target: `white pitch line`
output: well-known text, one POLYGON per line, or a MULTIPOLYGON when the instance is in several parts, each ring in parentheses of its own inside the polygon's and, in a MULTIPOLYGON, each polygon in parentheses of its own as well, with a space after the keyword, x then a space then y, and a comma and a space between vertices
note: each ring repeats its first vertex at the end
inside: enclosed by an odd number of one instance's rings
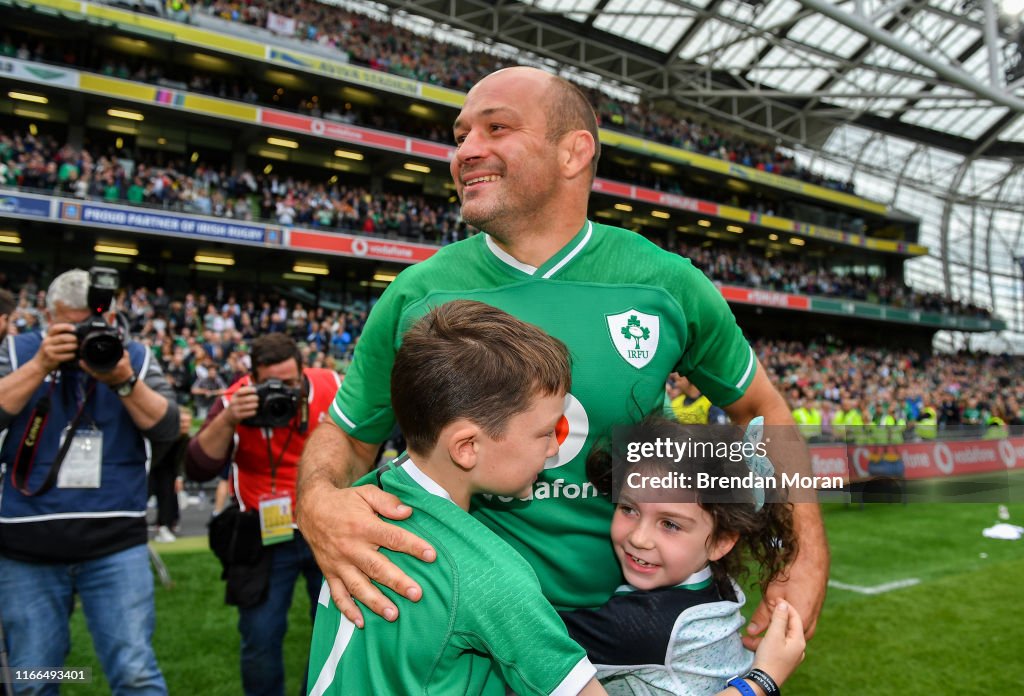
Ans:
POLYGON ((873 586, 862 586, 845 583, 832 579, 828 579, 828 586, 839 589, 846 590, 866 595, 876 595, 903 588, 913 586, 920 583, 920 580, 915 578, 908 578, 873 586))

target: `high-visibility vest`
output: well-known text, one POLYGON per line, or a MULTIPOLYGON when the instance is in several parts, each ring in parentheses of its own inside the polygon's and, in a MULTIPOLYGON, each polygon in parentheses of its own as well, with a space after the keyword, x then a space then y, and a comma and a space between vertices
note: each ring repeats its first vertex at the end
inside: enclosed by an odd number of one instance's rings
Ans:
POLYGON ((890 414, 886 414, 879 417, 878 421, 872 429, 873 433, 873 440, 875 444, 902 444, 904 440, 903 433, 905 426, 905 420, 896 418, 890 414))
POLYGON ((915 431, 921 439, 932 440, 936 439, 938 430, 938 422, 936 413, 934 409, 930 407, 926 407, 922 412, 922 416, 915 426, 915 431))
POLYGON ((847 412, 844 422, 844 428, 846 435, 847 442, 858 444, 869 444, 872 440, 871 425, 864 422, 862 414, 859 409, 855 408, 847 412))
POLYGON ((816 408, 812 409, 808 409, 805 407, 799 407, 792 412, 793 417, 800 431, 806 439, 817 436, 821 434, 821 426, 822 416, 820 410, 816 408))
POLYGON ((1009 437, 1009 430, 1004 421, 998 417, 991 417, 988 421, 986 430, 983 436, 983 439, 1003 439, 1009 437))
POLYGON ((846 424, 847 412, 842 410, 837 410, 833 418, 832 427, 833 435, 837 441, 845 441, 846 437, 846 424))
POLYGON ((671 404, 673 413, 677 421, 683 424, 707 424, 709 419, 709 413, 712 405, 709 399, 705 396, 701 396, 689 404, 686 403, 687 395, 682 395, 672 400, 671 404))

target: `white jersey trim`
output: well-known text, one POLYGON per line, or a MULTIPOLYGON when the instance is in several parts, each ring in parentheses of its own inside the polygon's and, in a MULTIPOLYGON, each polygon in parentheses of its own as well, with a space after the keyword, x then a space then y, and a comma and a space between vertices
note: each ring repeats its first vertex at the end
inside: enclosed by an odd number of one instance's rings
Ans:
POLYGON ((743 375, 736 385, 737 389, 741 388, 748 378, 753 370, 756 369, 756 360, 753 349, 748 346, 749 352, 749 356, 747 368, 743 375))
POLYGON ((448 500, 454 503, 449 493, 442 487, 414 464, 411 459, 407 459, 399 468, 406 472, 416 483, 429 493, 448 500))
POLYGON ((596 669, 589 659, 584 657, 570 672, 555 689, 551 692, 551 696, 576 696, 596 675, 596 669))
POLYGON ((574 249, 570 252, 558 263, 544 274, 541 278, 548 279, 581 252, 591 238, 593 230, 592 226, 592 222, 587 220, 587 232, 574 249))
POLYGON ((310 696, 322 696, 330 687, 336 675, 338 665, 342 656, 353 636, 355 629, 355 625, 343 615, 339 613, 339 627, 330 652, 323 666, 311 691, 309 692, 310 696))
POLYGON ((532 276, 537 272, 538 268, 519 261, 509 254, 500 248, 489 234, 485 234, 485 241, 488 247, 497 258, 506 264, 528 275, 532 276))
MULTIPOLYGON (((709 564, 702 569, 691 574, 685 579, 672 587, 683 588, 689 585, 694 585, 704 582, 712 577, 712 570, 709 564)), ((615 592, 617 593, 638 591, 637 588, 629 584, 623 584, 618 587, 615 592)))
POLYGON ((353 429, 357 427, 355 423, 344 414, 337 405, 337 400, 335 399, 331 404, 330 411, 337 418, 353 429))

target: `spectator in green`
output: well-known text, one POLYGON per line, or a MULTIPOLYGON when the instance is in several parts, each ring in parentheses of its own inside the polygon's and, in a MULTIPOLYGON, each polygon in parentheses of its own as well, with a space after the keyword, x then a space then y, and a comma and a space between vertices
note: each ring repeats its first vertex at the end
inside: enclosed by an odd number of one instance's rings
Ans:
POLYGON ((131 186, 127 189, 126 197, 128 201, 134 204, 141 204, 144 202, 145 194, 145 188, 140 177, 137 176, 133 178, 131 186))

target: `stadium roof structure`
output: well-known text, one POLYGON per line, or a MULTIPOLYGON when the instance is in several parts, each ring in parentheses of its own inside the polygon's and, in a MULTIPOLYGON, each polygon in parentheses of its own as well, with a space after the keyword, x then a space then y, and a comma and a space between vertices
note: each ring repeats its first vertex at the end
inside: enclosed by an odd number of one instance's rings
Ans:
POLYGON ((587 84, 615 84, 625 93, 728 123, 792 151, 801 163, 829 177, 853 182, 858 193, 922 218, 922 241, 935 255, 908 262, 907 277, 917 287, 944 290, 959 299, 992 307, 1011 327, 997 348, 1024 349, 1024 252, 1024 0, 514 0, 380 0, 375 5, 398 22, 430 22, 438 39, 450 41, 460 35, 495 50, 514 48, 520 61, 546 65, 587 84))

